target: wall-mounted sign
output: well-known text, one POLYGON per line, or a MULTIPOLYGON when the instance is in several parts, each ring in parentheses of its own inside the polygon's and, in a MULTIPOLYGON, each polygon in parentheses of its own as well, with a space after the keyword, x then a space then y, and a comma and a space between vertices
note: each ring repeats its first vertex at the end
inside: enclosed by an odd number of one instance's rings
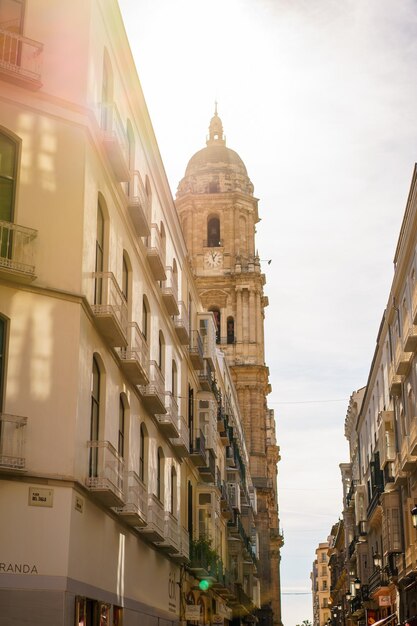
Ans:
POLYGON ((378 602, 380 607, 384 606, 385 607, 391 606, 391 597, 386 595, 382 595, 378 597, 378 602))
POLYGON ((38 488, 30 487, 29 490, 29 506, 48 507, 53 507, 53 489, 38 488))
POLYGON ((187 604, 185 608, 185 618, 188 622, 189 621, 199 620, 201 615, 201 606, 199 605, 189 605, 187 604))
POLYGON ((224 619, 222 615, 216 614, 212 616, 212 623, 213 625, 222 626, 224 625, 224 619))
POLYGON ((75 504, 74 506, 76 511, 83 513, 84 501, 80 496, 76 495, 75 496, 75 504))

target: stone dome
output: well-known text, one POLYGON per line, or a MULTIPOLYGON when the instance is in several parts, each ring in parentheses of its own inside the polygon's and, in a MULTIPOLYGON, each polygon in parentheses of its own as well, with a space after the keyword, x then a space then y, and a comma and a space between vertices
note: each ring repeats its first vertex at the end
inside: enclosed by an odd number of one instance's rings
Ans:
POLYGON ((214 114, 210 122, 209 133, 206 143, 206 147, 200 150, 192 156, 186 168, 185 175, 178 185, 177 197, 189 193, 223 193, 239 191, 253 195, 253 186, 248 176, 246 168, 242 160, 235 151, 227 147, 223 132, 223 128, 221 120, 217 114, 217 106, 214 114))

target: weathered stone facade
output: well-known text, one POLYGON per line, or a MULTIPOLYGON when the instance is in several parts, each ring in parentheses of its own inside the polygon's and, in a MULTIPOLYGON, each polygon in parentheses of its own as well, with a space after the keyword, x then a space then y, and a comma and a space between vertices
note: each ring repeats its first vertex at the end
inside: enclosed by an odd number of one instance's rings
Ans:
POLYGON ((258 201, 253 195, 253 186, 247 174, 246 167, 236 152, 226 147, 222 124, 216 111, 210 123, 207 145, 190 159, 184 177, 179 184, 176 203, 187 245, 191 264, 202 301, 207 309, 213 311, 217 324, 217 342, 225 352, 234 377, 243 419, 246 441, 250 457, 250 470, 257 493, 258 512, 256 521, 259 539, 259 557, 258 573, 261 583, 261 601, 260 622, 264 625, 281 625, 280 581, 279 570, 282 535, 279 528, 277 489, 277 465, 280 450, 276 444, 273 412, 267 408, 267 395, 270 390, 268 368, 265 364, 264 341, 264 310, 269 302, 263 292, 265 279, 255 247, 255 227, 258 220, 258 201))

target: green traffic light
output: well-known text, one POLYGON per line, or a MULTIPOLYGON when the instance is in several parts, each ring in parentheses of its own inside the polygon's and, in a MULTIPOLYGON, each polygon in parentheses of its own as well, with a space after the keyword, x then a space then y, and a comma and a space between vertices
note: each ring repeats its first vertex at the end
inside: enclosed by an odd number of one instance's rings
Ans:
POLYGON ((202 591, 207 591, 209 588, 209 583, 207 580, 203 579, 204 580, 200 580, 199 585, 199 589, 202 591))

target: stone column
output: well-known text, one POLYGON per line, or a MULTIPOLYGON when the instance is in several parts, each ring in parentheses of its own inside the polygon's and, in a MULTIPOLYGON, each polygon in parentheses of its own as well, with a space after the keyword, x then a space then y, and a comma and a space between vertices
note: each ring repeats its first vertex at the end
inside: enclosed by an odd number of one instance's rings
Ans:
POLYGON ((235 329, 236 334, 237 342, 241 344, 243 337, 242 328, 243 324, 242 313, 242 291, 239 287, 236 292, 237 303, 236 306, 236 318, 235 323, 236 331, 235 329))
POLYGON ((249 318, 249 338, 250 342, 256 342, 256 317, 255 296, 255 292, 254 288, 250 288, 249 293, 249 312, 248 310, 249 318))

